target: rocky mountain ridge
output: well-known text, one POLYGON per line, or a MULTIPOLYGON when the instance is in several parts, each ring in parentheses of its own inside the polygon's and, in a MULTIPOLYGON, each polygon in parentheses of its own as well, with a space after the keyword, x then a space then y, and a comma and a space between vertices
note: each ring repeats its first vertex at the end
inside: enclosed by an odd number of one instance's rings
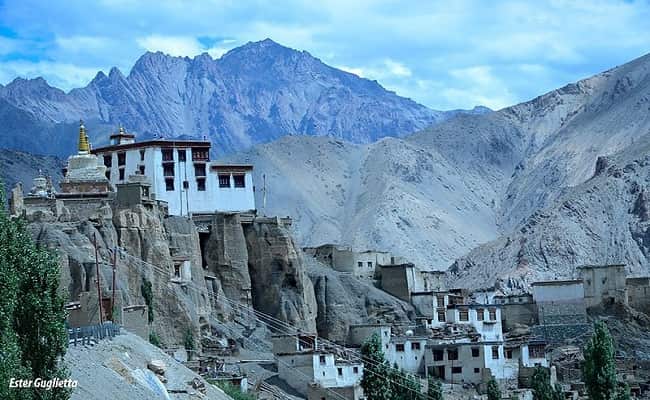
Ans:
MULTIPOLYGON (((1 147, 65 156, 69 151, 69 139, 65 138, 62 128, 83 118, 96 145, 106 144, 109 133, 120 123, 143 138, 155 136, 170 137, 189 136, 209 138, 214 144, 215 153, 223 154, 273 140, 286 135, 330 136, 358 143, 368 143, 387 136, 400 136, 411 133, 457 114, 463 111, 434 111, 385 89, 378 83, 329 66, 306 52, 293 50, 266 39, 233 49, 217 60, 204 53, 194 58, 169 56, 162 53, 144 53, 126 76, 115 67, 107 75, 100 71, 86 87, 74 89, 67 93, 50 86, 43 78, 27 79, 18 78, 0 89, 0 124, 6 128, 0 140, 1 147), (54 140, 42 144, 36 141, 29 147, 22 142, 24 134, 22 130, 35 130, 36 138, 52 136, 54 140)), ((481 113, 486 111, 480 107, 468 112, 481 113)))
POLYGON ((407 257, 423 268, 443 269, 478 245, 507 234, 536 211, 552 206, 573 187, 590 178, 598 156, 611 155, 644 138, 650 130, 650 54, 621 66, 551 92, 527 102, 498 111, 480 115, 459 115, 423 131, 401 138, 389 138, 367 145, 352 145, 342 142, 293 137, 256 147, 246 152, 229 156, 227 161, 244 160, 257 165, 257 182, 266 174, 268 188, 268 213, 296 216, 297 239, 308 246, 331 242, 351 245, 357 249, 378 248, 407 257))
MULTIPOLYGON (((453 272, 466 276, 474 266, 461 258, 477 247, 501 237, 505 240, 543 210, 553 210, 592 176, 598 158, 634 150, 650 133, 650 55, 503 110, 476 115, 458 115, 415 134, 397 138, 385 138, 369 144, 354 144, 331 138, 290 136, 221 158, 225 161, 254 163, 256 186, 262 188, 265 176, 267 204, 263 210, 262 190, 255 191, 261 214, 294 216, 295 238, 300 245, 319 245, 326 242, 348 244, 360 250, 372 248, 390 251, 417 263, 422 269, 444 269, 458 260, 453 272)), ((510 256, 508 265, 496 267, 497 260, 488 260, 496 252, 486 245, 475 250, 488 249, 483 257, 471 252, 469 260, 483 260, 485 271, 476 273, 487 281, 495 280, 498 274, 521 263, 510 256)), ((546 261, 551 253, 562 247, 569 238, 560 235, 557 247, 530 249, 528 265, 542 272, 561 263, 546 261)), ((633 266, 647 265, 640 256, 622 256, 636 251, 634 241, 626 240, 624 247, 612 253, 630 261, 633 266)), ((597 255, 603 262, 610 257, 596 251, 590 255, 583 252, 557 273, 564 276, 570 272, 570 266, 583 262, 597 262, 590 257, 597 255)), ((560 218, 553 227, 558 231, 571 231, 570 218, 560 218)), ((584 215, 593 219, 601 210, 594 204, 584 208, 584 215)), ((617 202, 610 199, 610 207, 617 209, 629 201, 623 195, 617 202)), ((600 184, 610 187, 607 181, 595 180, 600 184)))
POLYGON ((615 264, 626 263, 628 276, 647 276, 650 271, 650 198, 648 191, 650 180, 650 135, 646 135, 642 140, 612 156, 599 158, 595 165, 593 176, 582 184, 568 189, 550 206, 536 212, 529 217, 512 232, 496 240, 480 246, 454 263, 450 268, 450 282, 476 288, 495 285, 505 292, 517 292, 528 289, 529 284, 537 280, 577 278, 576 268, 582 265, 615 264))

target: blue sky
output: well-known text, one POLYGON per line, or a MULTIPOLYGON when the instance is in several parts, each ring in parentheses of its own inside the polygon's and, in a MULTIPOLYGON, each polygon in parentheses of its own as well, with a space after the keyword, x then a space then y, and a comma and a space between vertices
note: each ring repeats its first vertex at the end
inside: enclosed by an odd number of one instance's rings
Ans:
POLYGON ((225 0, 184 1, 146 0, 55 1, 0 0, 0 83, 6 84, 15 78, 43 76, 51 84, 66 90, 87 84, 100 69, 106 72, 114 65, 127 74, 137 58, 146 50, 159 50, 174 55, 194 56, 205 51, 217 58, 230 48, 268 37, 286 46, 308 51, 328 64, 380 82, 385 87, 435 109, 469 108, 478 104, 499 108, 526 100, 565 84, 626 62, 650 52, 650 1, 484 1, 456 0, 441 2, 432 0, 388 1, 349 0, 261 1, 225 0))

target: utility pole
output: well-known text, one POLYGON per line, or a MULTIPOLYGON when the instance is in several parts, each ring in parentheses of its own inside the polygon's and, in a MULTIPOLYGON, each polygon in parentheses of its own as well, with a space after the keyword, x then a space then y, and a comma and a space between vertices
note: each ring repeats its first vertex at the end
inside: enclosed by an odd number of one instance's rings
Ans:
POLYGON ((116 275, 116 271, 117 253, 117 249, 115 246, 113 253, 112 277, 112 291, 111 310, 111 314, 113 322, 115 322, 115 295, 116 275))
POLYGON ((103 323, 102 300, 100 282, 100 272, 98 258, 98 253, 96 233, 93 236, 93 243, 95 250, 96 275, 97 288, 98 300, 98 304, 99 318, 100 324, 104 324, 103 323))
POLYGON ((263 194, 263 205, 262 212, 264 216, 265 216, 267 196, 266 179, 266 176, 267 175, 263 174, 263 186, 262 190, 263 194))

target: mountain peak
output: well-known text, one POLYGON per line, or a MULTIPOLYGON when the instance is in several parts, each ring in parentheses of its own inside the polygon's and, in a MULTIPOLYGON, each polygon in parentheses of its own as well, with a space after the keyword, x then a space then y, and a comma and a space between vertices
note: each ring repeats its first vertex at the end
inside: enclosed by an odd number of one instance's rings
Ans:
POLYGON ((40 95, 48 97, 54 96, 63 95, 63 91, 57 88, 50 86, 44 78, 40 77, 26 79, 21 77, 18 77, 5 86, 4 90, 8 93, 19 94, 26 94, 30 93, 36 95, 40 94, 40 95))

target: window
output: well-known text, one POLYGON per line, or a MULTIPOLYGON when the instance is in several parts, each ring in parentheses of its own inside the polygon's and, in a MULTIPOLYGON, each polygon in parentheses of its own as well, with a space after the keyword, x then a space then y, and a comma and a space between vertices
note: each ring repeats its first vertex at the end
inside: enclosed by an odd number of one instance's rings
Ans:
POLYGON ((459 320, 462 321, 468 321, 469 319, 469 313, 467 309, 460 309, 459 312, 459 320))
POLYGON ((478 368, 474 368, 474 373, 480 373, 480 369, 478 368))
POLYGON ((484 310, 480 308, 476 310, 477 314, 477 320, 479 321, 483 321, 484 319, 484 310))
POLYGON ((444 296, 438 295, 440 296, 436 296, 437 306, 439 307, 443 307, 445 306, 444 301, 444 296))
POLYGON ((162 160, 165 161, 173 161, 173 153, 172 149, 162 149, 162 160))
POLYGON ((176 278, 180 278, 180 266, 179 264, 175 264, 174 267, 174 277, 176 278))
POLYGON ((218 177, 219 183, 219 187, 222 188, 229 188, 230 186, 230 175, 223 174, 219 174, 218 177))
POLYGON ((411 349, 414 350, 419 350, 421 349, 421 345, 420 342, 412 342, 411 345, 411 349))
POLYGON ((207 149, 203 149, 193 148, 192 151, 192 160, 195 161, 207 161, 209 160, 208 153, 207 149))
POLYGON ((338 376, 342 376, 343 374, 343 369, 341 368, 337 368, 337 370, 338 376))
POLYGON ((320 364, 326 364, 326 357, 323 355, 321 355, 320 354, 319 359, 320 364))
POLYGON ((186 150, 184 149, 181 149, 177 150, 177 157, 179 162, 185 162, 186 160, 186 150))
POLYGON ((360 268, 363 267, 363 262, 359 261, 358 263, 358 267, 360 268))
POLYGON ((358 367, 354 366, 356 367, 353 367, 353 372, 354 374, 358 374, 359 370, 358 367))
POLYGON ((111 171, 109 170, 108 169, 105 173, 106 179, 110 180, 111 178, 111 171))
POLYGON ((545 347, 542 343, 541 345, 530 345, 529 348, 529 354, 530 358, 544 358, 545 356, 545 347))
POLYGON ((174 191, 174 179, 172 178, 167 178, 166 180, 165 178, 166 191, 174 191))
POLYGON ((245 175, 233 175, 234 185, 235 188, 244 188, 245 186, 245 175))
POLYGON ((103 156, 104 164, 106 167, 110 168, 112 165, 112 155, 110 154, 103 156))
POLYGON ((448 360, 458 360, 458 350, 456 349, 448 349, 447 352, 447 356, 448 360))
POLYGON ((403 343, 399 343, 395 345, 396 352, 404 352, 405 348, 403 343))
POLYGON ((372 262, 367 262, 367 264, 368 268, 372 268, 373 264, 372 262))
POLYGON ((197 191, 206 191, 205 178, 200 178, 198 179, 197 180, 197 191))
POLYGON ((145 159, 145 151, 146 150, 142 149, 139 151, 140 157, 140 161, 144 161, 145 159))
POLYGON ((472 355, 472 357, 479 357, 480 353, 480 352, 479 348, 474 347, 471 349, 472 355))
POLYGON ((174 164, 170 163, 168 164, 164 164, 163 167, 163 173, 165 177, 173 177, 174 175, 174 164))
POLYGON ((142 175, 146 174, 145 173, 145 167, 144 165, 140 165, 139 168, 139 173, 142 175))
POLYGON ((440 322, 445 322, 446 320, 446 318, 445 311, 438 311, 437 314, 439 323, 440 322))
POLYGON ((492 308, 490 309, 489 310, 489 319, 492 321, 496 321, 497 317, 496 316, 496 309, 492 308))
POLYGON ((492 346, 491 351, 492 349, 492 359, 499 359, 499 347, 497 346, 492 346))
POLYGON ((505 355, 507 359, 512 359, 513 357, 513 350, 511 349, 506 349, 505 351, 505 355))
POLYGON ((125 172, 124 168, 120 168, 122 169, 119 169, 119 180, 124 180, 125 176, 125 172))
POLYGON ((443 352, 442 350, 435 350, 434 348, 433 353, 433 357, 434 361, 442 361, 444 357, 443 352))
POLYGON ((122 152, 123 153, 118 153, 118 166, 125 166, 126 154, 122 152))
POLYGON ((206 176, 206 168, 205 164, 194 164, 195 176, 199 177, 203 177, 206 176))
POLYGON ((458 366, 456 367, 452 367, 451 371, 453 375, 454 374, 462 374, 462 367, 458 367, 458 366))

